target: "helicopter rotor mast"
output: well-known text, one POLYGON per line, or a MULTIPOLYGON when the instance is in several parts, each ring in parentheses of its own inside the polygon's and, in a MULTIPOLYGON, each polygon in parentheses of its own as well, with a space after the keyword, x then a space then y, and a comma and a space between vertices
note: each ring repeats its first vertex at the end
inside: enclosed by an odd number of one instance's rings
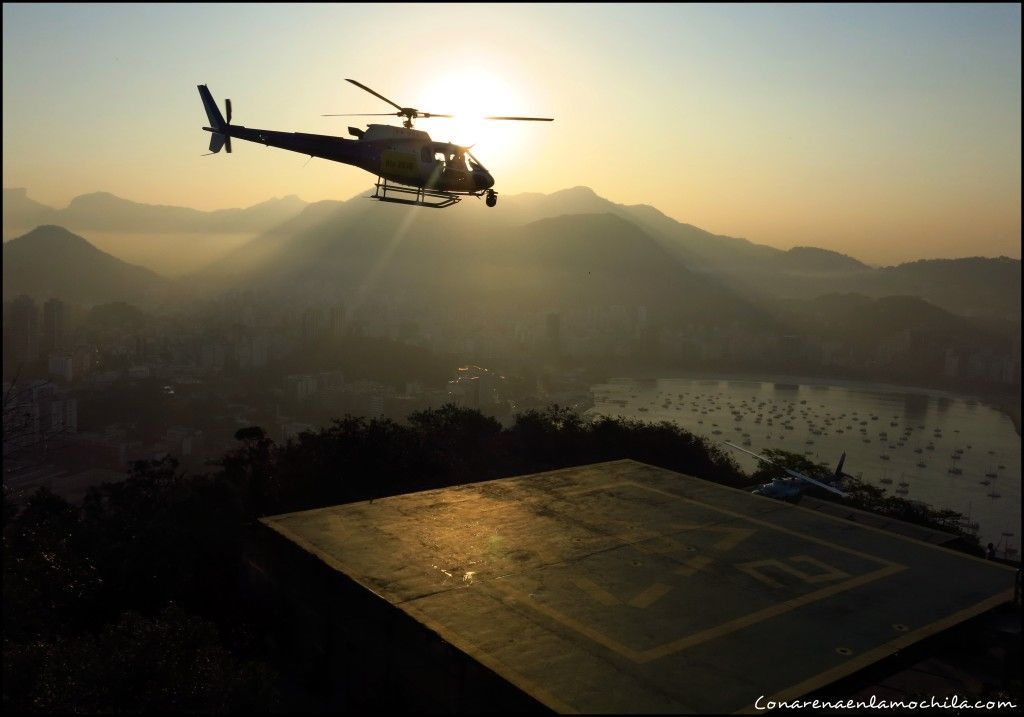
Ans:
POLYGON ((347 81, 380 99, 396 108, 399 111, 392 113, 363 113, 341 114, 329 114, 321 115, 326 117, 335 116, 391 116, 404 117, 403 126, 408 129, 412 128, 414 120, 418 118, 430 118, 434 117, 453 118, 455 115, 437 113, 423 112, 415 108, 407 107, 403 107, 370 88, 355 80, 346 78, 347 81))
MULTIPOLYGON (((346 78, 348 82, 362 89, 396 108, 398 112, 388 113, 360 113, 338 114, 328 114, 320 115, 325 117, 344 116, 391 116, 404 117, 403 126, 408 129, 413 128, 413 120, 421 118, 454 118, 456 115, 449 114, 425 112, 409 107, 403 107, 363 84, 355 80, 346 78)), ((488 116, 482 118, 489 120, 538 121, 553 121, 553 118, 526 117, 512 116, 488 116)))

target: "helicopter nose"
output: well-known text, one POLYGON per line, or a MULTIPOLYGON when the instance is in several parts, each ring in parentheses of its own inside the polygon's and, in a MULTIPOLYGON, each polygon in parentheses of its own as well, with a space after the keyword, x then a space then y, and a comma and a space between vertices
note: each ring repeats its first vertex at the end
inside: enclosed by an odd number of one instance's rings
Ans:
POLYGON ((476 171, 473 176, 475 185, 478 190, 483 190, 490 189, 494 184, 494 179, 487 171, 476 171))

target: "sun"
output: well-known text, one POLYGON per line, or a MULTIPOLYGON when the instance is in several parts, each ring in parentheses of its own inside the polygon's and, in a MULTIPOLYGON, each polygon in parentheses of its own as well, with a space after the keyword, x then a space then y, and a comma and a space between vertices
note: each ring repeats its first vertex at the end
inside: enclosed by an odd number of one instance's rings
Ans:
POLYGON ((422 101, 416 105, 424 111, 456 115, 454 119, 435 119, 417 122, 417 128, 427 130, 434 141, 449 141, 473 147, 484 162, 513 158, 523 147, 528 136, 521 125, 533 123, 482 119, 489 115, 511 115, 524 114, 523 101, 520 94, 500 77, 482 70, 469 69, 446 75, 426 85, 422 94, 422 101))

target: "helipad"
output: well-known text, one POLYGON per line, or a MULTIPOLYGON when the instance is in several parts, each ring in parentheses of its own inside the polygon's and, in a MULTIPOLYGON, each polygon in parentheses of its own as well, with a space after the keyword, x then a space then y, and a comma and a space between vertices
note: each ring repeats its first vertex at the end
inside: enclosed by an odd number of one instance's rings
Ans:
POLYGON ((264 518, 267 526, 409 616, 531 697, 558 712, 731 712, 751 709, 757 697, 790 699, 823 687, 922 638, 1012 599, 1013 570, 902 536, 636 462, 619 461, 264 518))

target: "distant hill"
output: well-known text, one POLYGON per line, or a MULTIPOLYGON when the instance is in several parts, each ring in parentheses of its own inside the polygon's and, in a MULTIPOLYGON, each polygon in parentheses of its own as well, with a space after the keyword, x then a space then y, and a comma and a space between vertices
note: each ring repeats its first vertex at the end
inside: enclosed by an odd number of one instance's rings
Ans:
POLYGON ((225 209, 206 212, 183 207, 137 203, 104 192, 76 196, 58 215, 60 221, 77 229, 92 229, 110 231, 151 232, 173 232, 252 233, 265 230, 292 217, 305 207, 306 203, 294 195, 273 199, 242 209, 225 209))
MULTIPOLYGON (((256 239, 201 275, 207 280, 226 275, 234 268, 233 285, 292 295, 314 286, 343 294, 388 293, 435 307, 465 305, 486 306, 494 310, 541 311, 600 306, 647 306, 652 316, 698 322, 735 320, 745 324, 771 321, 766 314, 708 277, 691 272, 637 224, 610 213, 558 215, 521 224, 485 220, 488 214, 382 206, 358 198, 349 202, 308 209, 289 224, 256 239)), ((520 216, 532 216, 539 212, 524 211, 520 216)))
POLYGON ((49 207, 30 199, 24 189, 4 189, 3 237, 5 241, 42 224, 61 225, 74 232, 87 234, 94 246, 127 262, 144 266, 166 276, 179 275, 196 271, 209 265, 251 238, 293 218, 306 207, 306 203, 294 196, 268 200, 244 209, 227 209, 207 212, 183 207, 145 204, 127 200, 105 192, 97 192, 76 197, 63 210, 49 207))
POLYGON ((913 295, 954 314, 1019 322, 1021 315, 1021 261, 1002 257, 929 260, 876 269, 859 269, 822 274, 780 271, 771 267, 720 272, 719 276, 735 289, 749 295, 760 295, 774 299, 812 299, 822 294, 836 292, 855 292, 875 298, 896 295, 913 295))
POLYGON ((922 297, 955 313, 967 315, 988 316, 995 315, 1019 320, 1021 315, 1021 261, 1005 257, 993 258, 971 257, 973 258, 923 260, 880 269, 876 274, 878 284, 887 287, 901 287, 901 292, 922 297))
POLYGON ((773 260, 785 253, 778 249, 757 244, 745 239, 714 234, 689 224, 678 222, 649 205, 634 205, 621 208, 629 216, 661 239, 668 249, 676 253, 694 267, 709 270, 757 265, 773 260))
POLYGON ((499 300, 504 287, 509 286, 531 299, 535 308, 546 305, 583 307, 591 305, 645 305, 660 315, 687 322, 716 323, 735 321, 745 324, 756 324, 767 319, 762 311, 737 296, 710 277, 691 272, 652 237, 634 224, 615 214, 571 214, 542 220, 506 231, 486 257, 486 263, 495 273, 480 282, 491 285, 499 300))
POLYGON ((523 225, 542 219, 571 214, 581 214, 620 213, 622 207, 596 194, 590 187, 577 186, 554 192, 550 194, 530 193, 502 196, 497 210, 491 210, 491 214, 501 214, 501 222, 523 225))
POLYGON ((875 299, 858 293, 842 294, 835 293, 820 296, 806 303, 806 311, 839 333, 857 335, 872 334, 879 337, 906 330, 922 329, 935 330, 963 330, 970 322, 963 317, 955 315, 920 298, 912 296, 891 296, 875 299))
POLYGON ((676 221, 649 205, 621 205, 601 197, 588 187, 580 186, 548 194, 525 194, 502 197, 499 207, 504 223, 523 224, 540 219, 570 214, 611 213, 640 227, 677 258, 692 268, 702 269, 717 266, 724 262, 746 265, 785 253, 780 250, 732 237, 716 235, 693 226, 676 221))
POLYGON ((283 251, 306 232, 318 226, 340 222, 358 206, 355 202, 327 201, 311 203, 290 218, 259 235, 211 263, 196 274, 196 278, 203 283, 230 281, 245 276, 278 259, 283 251))
POLYGON ((695 226, 677 221, 651 205, 621 205, 601 197, 588 187, 579 186, 545 195, 532 193, 502 197, 495 220, 511 224, 524 224, 534 220, 570 214, 611 213, 640 227, 688 267, 705 271, 723 271, 728 273, 748 269, 825 274, 862 270, 869 268, 855 259, 837 252, 811 247, 796 247, 787 251, 755 243, 746 239, 714 234, 695 226))
POLYGON ((781 256, 775 258, 774 264, 781 270, 816 273, 832 273, 869 271, 870 267, 855 259, 839 252, 813 247, 793 247, 781 256))
POLYGON ((586 187, 576 187, 547 195, 525 194, 502 198, 498 208, 504 222, 515 223, 562 214, 609 212, 640 226, 687 267, 709 273, 749 299, 811 298, 834 291, 858 292, 875 297, 894 295, 916 295, 952 313, 1020 320, 1021 260, 976 258, 920 261, 881 269, 873 268, 847 255, 815 247, 796 247, 785 251, 740 238, 718 235, 675 220, 650 205, 619 205, 601 197, 586 187))
POLYGON ((3 244, 3 298, 7 300, 19 294, 27 294, 41 301, 54 297, 85 305, 114 301, 136 302, 151 296, 166 287, 166 280, 147 269, 126 263, 99 250, 83 238, 59 226, 45 225, 3 244))
POLYGON ((350 266, 359 266, 378 257, 379 253, 396 243, 402 246, 401 258, 424 249, 427 260, 434 261, 457 254, 473 253, 477 247, 477 240, 489 237, 509 226, 508 222, 499 220, 487 222, 483 210, 474 211, 474 200, 469 200, 467 207, 441 211, 365 201, 366 191, 346 201, 325 201, 312 204, 291 219, 256 237, 194 276, 201 284, 242 283, 260 282, 269 287, 281 284, 292 285, 303 275, 318 275, 325 282, 334 283, 334 277, 347 276, 350 266))
POLYGON ((881 342, 896 338, 908 332, 916 332, 925 337, 945 337, 957 343, 1000 350, 1005 350, 1013 329, 1011 324, 978 320, 947 311, 919 297, 902 295, 874 298, 858 293, 831 293, 808 299, 782 301, 774 306, 781 311, 781 319, 798 329, 798 333, 814 334, 841 342, 861 350, 869 350, 881 342))
POLYGON ((294 195, 268 200, 247 208, 204 211, 184 207, 146 204, 131 201, 106 192, 98 192, 77 196, 63 209, 48 207, 29 198, 25 189, 5 189, 3 191, 4 214, 3 218, 4 236, 25 231, 39 224, 54 224, 67 227, 74 231, 94 230, 107 232, 156 233, 232 233, 253 234, 264 231, 298 214, 307 204, 294 195))
MULTIPOLYGON (((496 229, 527 225, 538 220, 568 215, 595 214, 612 214, 625 220, 641 229, 687 267, 702 270, 732 270, 738 267, 756 267, 760 270, 770 264, 775 270, 833 272, 867 268, 856 260, 828 250, 802 247, 787 252, 734 237, 713 234, 694 226, 678 222, 649 205, 620 205, 601 197, 588 187, 579 186, 547 194, 531 193, 503 196, 497 209, 485 209, 480 201, 466 199, 459 207, 431 220, 431 224, 444 224, 454 231, 492 232, 496 229)), ((335 205, 340 212, 343 205, 355 202, 363 213, 369 211, 381 215, 381 208, 359 198, 335 205)), ((282 230, 276 229, 271 234, 281 239, 282 230)))
POLYGON ((40 203, 28 197, 26 188, 3 188, 3 234, 5 241, 9 234, 21 233, 33 227, 48 223, 52 220, 55 209, 40 203))

